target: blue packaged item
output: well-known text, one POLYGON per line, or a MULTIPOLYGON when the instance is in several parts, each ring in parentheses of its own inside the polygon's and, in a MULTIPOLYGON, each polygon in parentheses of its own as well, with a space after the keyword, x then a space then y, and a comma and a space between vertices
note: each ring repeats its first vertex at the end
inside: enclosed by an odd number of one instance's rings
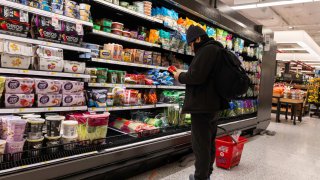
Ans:
POLYGON ((62 4, 63 4, 63 0, 52 0, 51 3, 62 4))
POLYGON ((29 5, 29 1, 27 0, 20 0, 20 4, 27 5, 29 5))

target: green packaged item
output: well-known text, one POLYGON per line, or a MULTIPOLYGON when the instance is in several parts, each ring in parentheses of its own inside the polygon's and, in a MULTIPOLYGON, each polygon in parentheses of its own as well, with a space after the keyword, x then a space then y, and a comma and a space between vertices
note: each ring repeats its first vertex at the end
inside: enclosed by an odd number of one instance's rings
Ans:
POLYGON ((120 84, 124 84, 125 83, 125 79, 126 73, 125 71, 116 71, 117 73, 117 83, 120 84))
POLYGON ((99 76, 107 76, 108 69, 106 68, 97 68, 97 70, 96 74, 99 76))
POLYGON ((106 83, 107 81, 107 77, 105 76, 97 76, 97 81, 96 79, 97 83, 106 83))
POLYGON ((111 28, 109 27, 102 27, 102 31, 106 32, 111 33, 111 28))
POLYGON ((96 24, 93 26, 93 29, 97 30, 101 30, 101 26, 96 24))
POLYGON ((113 70, 109 70, 108 73, 108 82, 114 84, 116 84, 118 79, 117 71, 113 70))
POLYGON ((148 123, 146 124, 151 125, 157 127, 162 127, 162 120, 161 119, 153 118, 147 118, 146 120, 145 118, 145 123, 148 123))
POLYGON ((127 8, 129 5, 129 3, 125 1, 120 1, 120 6, 127 8))

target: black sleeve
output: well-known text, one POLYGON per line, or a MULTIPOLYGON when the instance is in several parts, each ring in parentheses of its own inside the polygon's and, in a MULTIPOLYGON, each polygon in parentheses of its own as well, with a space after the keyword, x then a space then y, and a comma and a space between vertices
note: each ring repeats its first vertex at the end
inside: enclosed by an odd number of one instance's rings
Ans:
POLYGON ((206 82, 216 63, 216 60, 218 56, 218 48, 212 45, 209 45, 200 50, 193 60, 193 61, 189 69, 186 73, 181 73, 179 77, 179 82, 183 84, 192 85, 197 85, 202 84, 206 82))

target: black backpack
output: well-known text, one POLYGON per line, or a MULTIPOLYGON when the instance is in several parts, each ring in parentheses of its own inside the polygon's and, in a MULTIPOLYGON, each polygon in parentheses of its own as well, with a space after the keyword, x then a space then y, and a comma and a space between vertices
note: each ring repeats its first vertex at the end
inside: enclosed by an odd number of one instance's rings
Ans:
POLYGON ((222 98, 230 100, 246 93, 248 89, 250 84, 250 80, 246 73, 246 72, 241 65, 241 61, 238 58, 234 53, 230 51, 220 47, 221 50, 220 50, 217 63, 218 64, 217 68, 215 72, 215 80, 216 90, 217 92, 222 98))

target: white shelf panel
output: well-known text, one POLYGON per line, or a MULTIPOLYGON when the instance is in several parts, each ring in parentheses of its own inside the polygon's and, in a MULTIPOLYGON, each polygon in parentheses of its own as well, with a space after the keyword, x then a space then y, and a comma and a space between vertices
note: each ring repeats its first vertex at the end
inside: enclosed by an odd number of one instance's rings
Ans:
POLYGON ((103 83, 89 83, 88 86, 91 87, 120 87, 135 88, 156 88, 156 86, 154 85, 145 85, 129 84, 119 84, 103 83))
POLYGON ((92 33, 98 35, 106 37, 115 39, 124 41, 136 44, 143 45, 143 46, 156 47, 160 48, 160 45, 144 41, 136 39, 130 38, 123 36, 118 35, 111 33, 101 31, 97 30, 95 30, 93 29, 92 33))
POLYGON ((74 107, 53 107, 35 108, 7 108, 0 109, 0 114, 7 114, 24 113, 32 113, 49 112, 54 112, 71 111, 83 111, 87 110, 87 106, 78 106, 74 107))
POLYGON ((167 68, 165 67, 150 65, 140 64, 136 63, 132 63, 120 61, 110 60, 96 58, 92 58, 93 63, 94 62, 97 62, 111 64, 122 65, 124 66, 139 67, 153 69, 167 70, 167 68))
POLYGON ((184 86, 170 86, 160 85, 158 86, 157 87, 157 88, 164 89, 179 89, 183 90, 187 88, 184 86))
POLYGON ((168 104, 164 103, 166 104, 156 104, 156 106, 157 108, 166 107, 179 106, 179 104, 168 104))
POLYGON ((163 21, 159 19, 154 17, 148 16, 144 14, 139 13, 135 11, 131 10, 128 9, 112 3, 107 2, 103 0, 95 0, 93 1, 109 7, 125 13, 141 18, 149 21, 158 23, 163 24, 163 21))
POLYGON ((93 108, 88 108, 88 111, 91 112, 103 112, 116 111, 129 110, 146 109, 150 109, 155 108, 155 105, 143 105, 139 106, 129 106, 113 107, 99 108, 91 107, 93 108))
POLYGON ((7 68, 0 68, 0 73, 7 74, 14 74, 29 75, 42 76, 59 77, 72 78, 76 78, 89 79, 90 77, 90 75, 80 74, 67 73, 55 72, 39 71, 31 70, 11 69, 7 68))
POLYGON ((62 15, 57 14, 43 10, 35 8, 21 4, 13 2, 12 2, 5 0, 0 0, 0 5, 8 6, 9 7, 18 9, 35 14, 41 15, 43 16, 52 18, 53 17, 57 18, 59 20, 65 21, 77 24, 80 24, 93 27, 93 23, 86 21, 81 20, 69 17, 62 15))
POLYGON ((4 39, 16 41, 21 42, 28 43, 36 45, 50 46, 51 47, 60 48, 73 51, 86 52, 91 52, 91 50, 89 49, 84 48, 75 46, 65 45, 63 44, 50 42, 42 41, 34 39, 27 38, 15 36, 8 35, 4 34, 0 34, 0 39, 4 39))

